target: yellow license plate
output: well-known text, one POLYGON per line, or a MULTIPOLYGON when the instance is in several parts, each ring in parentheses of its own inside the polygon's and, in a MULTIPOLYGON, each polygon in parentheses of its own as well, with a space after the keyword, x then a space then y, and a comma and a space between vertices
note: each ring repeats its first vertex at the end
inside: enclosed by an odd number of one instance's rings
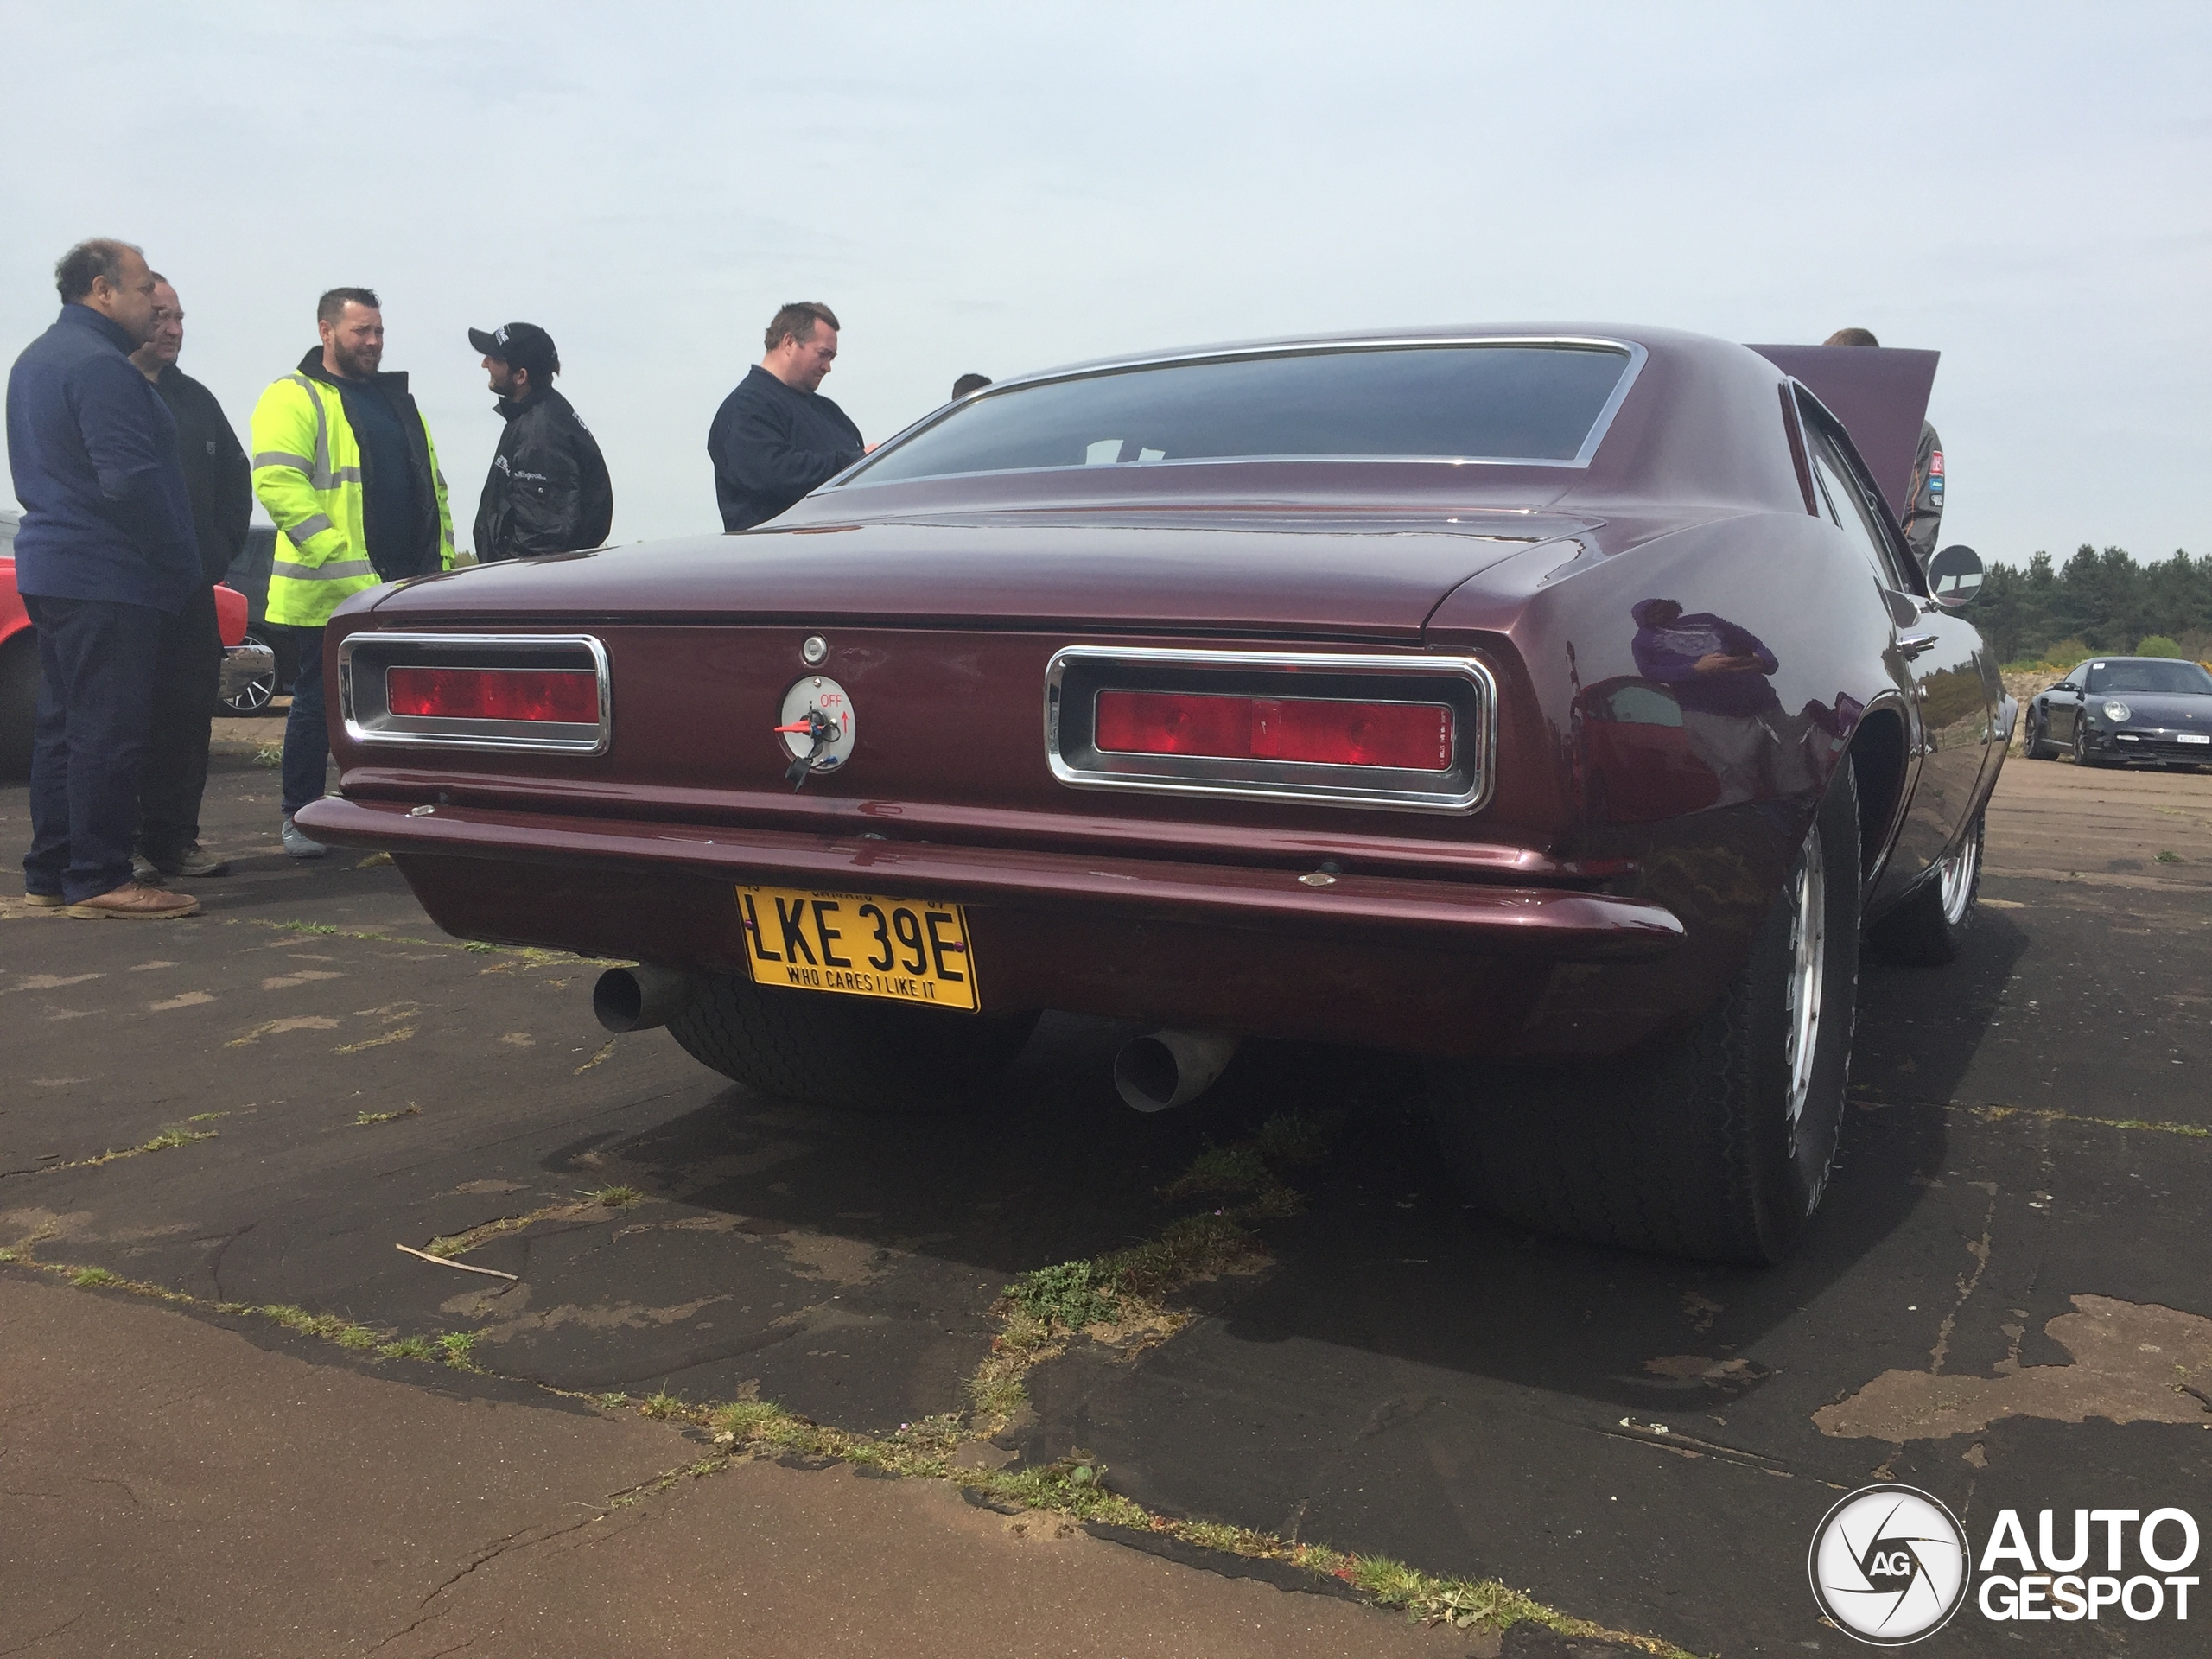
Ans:
POLYGON ((868 894, 739 886, 736 895, 752 977, 759 985, 824 991, 945 1007, 978 1009, 976 973, 963 906, 868 894))

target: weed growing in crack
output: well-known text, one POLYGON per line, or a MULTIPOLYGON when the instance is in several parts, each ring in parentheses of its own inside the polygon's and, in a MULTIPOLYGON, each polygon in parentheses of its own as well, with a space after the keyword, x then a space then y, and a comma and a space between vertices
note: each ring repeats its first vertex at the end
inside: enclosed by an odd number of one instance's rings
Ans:
POLYGON ((297 1333, 333 1342, 349 1350, 360 1351, 374 1348, 389 1335, 332 1314, 315 1314, 293 1305, 264 1305, 244 1310, 269 1319, 297 1333))
POLYGON ((89 1267, 76 1271, 70 1275, 68 1281, 73 1287, 86 1288, 111 1285, 118 1282, 118 1276, 107 1269, 97 1267, 89 1267))
POLYGON ((1172 1203, 1204 1195, 1249 1192, 1269 1182, 1272 1178, 1266 1157, 1258 1144, 1247 1142, 1224 1147, 1211 1147, 1198 1155, 1183 1174, 1160 1190, 1161 1199, 1172 1203))
POLYGON ((380 1358, 429 1362, 438 1358, 438 1351, 429 1338, 417 1334, 384 1344, 376 1350, 380 1358))
POLYGON ((643 1200, 645 1194, 636 1188, 625 1185, 616 1185, 602 1187, 582 1194, 587 1202, 608 1208, 624 1208, 637 1205, 643 1200))
POLYGON ((679 1398, 668 1393, 664 1389, 639 1402, 638 1408, 640 1414, 658 1421, 690 1421, 694 1410, 679 1398))
POLYGON ((477 1371, 483 1369, 474 1362, 473 1351, 479 1337, 476 1332, 447 1332, 435 1339, 435 1347, 446 1365, 457 1370, 477 1371))
POLYGON ((355 1127, 365 1127, 390 1122, 421 1114, 421 1108, 413 1102, 404 1108, 384 1112, 359 1111, 353 1121, 355 1127))
POLYGON ((1100 1262, 1080 1259, 1033 1270, 1006 1290, 1005 1294, 1022 1313, 1040 1322, 1056 1323, 1070 1332, 1109 1320, 1118 1310, 1119 1298, 1104 1286, 1100 1262))
POLYGON ((1340 1114, 1314 1115, 1301 1109, 1269 1117, 1255 1134, 1255 1142, 1265 1158, 1275 1165, 1297 1166, 1318 1163, 1325 1157, 1341 1124, 1340 1114))

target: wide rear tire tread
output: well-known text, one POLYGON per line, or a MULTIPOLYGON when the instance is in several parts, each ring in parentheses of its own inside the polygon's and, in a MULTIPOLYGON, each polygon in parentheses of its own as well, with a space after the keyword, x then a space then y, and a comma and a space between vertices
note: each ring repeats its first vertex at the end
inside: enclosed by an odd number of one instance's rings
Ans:
POLYGON ((1554 1066, 1453 1065, 1431 1071, 1430 1109, 1440 1148, 1470 1198, 1482 1208, 1535 1231, 1649 1254, 1764 1266, 1792 1249, 1824 1190, 1839 1138, 1855 1013, 1859 958, 1859 873, 1856 785, 1846 767, 1821 810, 1820 823, 1828 886, 1822 1033, 1803 1120, 1808 1169, 1792 1164, 1787 1124, 1774 1097, 1780 984, 1772 968, 1778 944, 1787 956, 1788 910, 1780 899, 1762 928, 1750 962, 1691 1030, 1603 1062, 1554 1066))
POLYGON ((761 988, 740 975, 715 975, 696 999, 669 1020, 670 1033, 694 1059, 756 1092, 837 1108, 890 1112, 948 1111, 971 1099, 1018 1055, 1037 1022, 1036 1013, 982 1014, 909 1007, 874 1000, 761 988))

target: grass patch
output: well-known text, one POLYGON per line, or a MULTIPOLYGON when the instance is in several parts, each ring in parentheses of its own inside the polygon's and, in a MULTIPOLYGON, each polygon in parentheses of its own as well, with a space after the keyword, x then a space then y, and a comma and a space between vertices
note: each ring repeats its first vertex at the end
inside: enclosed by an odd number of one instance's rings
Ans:
POLYGON ((1268 1183, 1273 1178, 1266 1155, 1255 1141, 1224 1147, 1212 1147, 1201 1153, 1184 1173, 1159 1191, 1161 1198, 1171 1203, 1203 1195, 1246 1193, 1268 1183))
POLYGON ((405 1108, 389 1111, 378 1112, 363 1111, 358 1112, 353 1121, 354 1127, 365 1127, 418 1115, 422 1112, 419 1105, 410 1102, 405 1108))
POLYGON ((382 1358, 429 1362, 437 1358, 437 1351, 429 1338, 419 1335, 408 1337, 383 1344, 377 1348, 378 1356, 382 1358))
POLYGON ((257 746, 252 759, 254 766, 267 768, 276 768, 282 766, 283 747, 281 741, 262 743, 257 746))
POLYGON ((640 1203, 645 1195, 639 1190, 626 1185, 613 1185, 594 1190, 583 1195, 588 1203, 608 1208, 626 1208, 640 1203))
POLYGON ((331 1341, 349 1350, 362 1351, 376 1347, 387 1335, 336 1315, 313 1313, 294 1305, 264 1305, 248 1309, 299 1334, 331 1341))
POLYGON ((1098 1262, 1080 1259, 1032 1271, 1003 1293, 1022 1313, 1038 1321, 1054 1322, 1071 1331, 1110 1319, 1119 1309, 1119 1297, 1106 1287, 1104 1271, 1098 1262))
POLYGON ((2155 855, 2157 863, 2171 865, 2182 863, 2185 861, 2178 855, 2168 849, 2162 849, 2155 855))
POLYGON ((483 1369, 474 1362, 473 1355, 478 1335, 474 1332, 449 1332, 435 1338, 434 1345, 443 1363, 451 1369, 467 1371, 477 1371, 483 1369))
MULTIPOLYGON (((169 1125, 146 1141, 124 1148, 111 1148, 92 1157, 51 1166, 45 1173, 104 1166, 109 1163, 149 1153, 174 1148, 218 1137, 218 1132, 211 1129, 195 1130, 184 1124, 169 1125)), ((203 1122, 225 1114, 203 1114, 189 1122, 203 1122)))
POLYGON ((87 1288, 111 1285, 118 1282, 118 1276, 104 1268, 88 1267, 72 1272, 67 1281, 74 1287, 87 1288))
POLYGON ((638 1410, 641 1414, 659 1421, 693 1421, 695 1409, 681 1399, 668 1393, 663 1389, 639 1402, 638 1410))

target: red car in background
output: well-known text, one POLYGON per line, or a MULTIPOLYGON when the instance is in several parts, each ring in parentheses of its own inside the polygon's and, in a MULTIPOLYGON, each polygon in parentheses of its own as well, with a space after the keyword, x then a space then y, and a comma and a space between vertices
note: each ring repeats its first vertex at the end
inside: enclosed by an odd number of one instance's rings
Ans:
MULTIPOLYGON (((0 776, 17 778, 28 773, 39 680, 38 656, 32 626, 16 589, 12 544, 21 515, 11 510, 0 510, 0 776)), ((218 700, 232 696, 241 683, 275 671, 268 646, 247 643, 247 601, 244 594, 219 583, 213 589, 226 661, 218 700)))

